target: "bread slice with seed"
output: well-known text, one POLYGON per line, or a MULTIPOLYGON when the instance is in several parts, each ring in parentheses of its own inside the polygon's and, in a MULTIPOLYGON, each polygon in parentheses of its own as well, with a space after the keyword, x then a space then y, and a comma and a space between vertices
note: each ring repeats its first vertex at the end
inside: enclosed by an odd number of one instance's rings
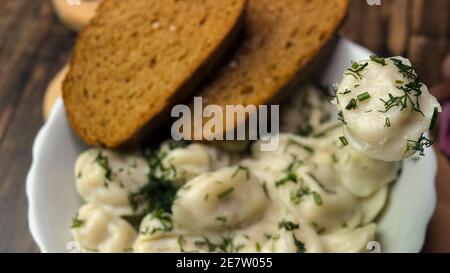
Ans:
POLYGON ((116 147, 129 141, 144 129, 151 129, 162 123, 171 106, 186 99, 219 61, 233 41, 242 25, 247 0, 163 0, 105 0, 100 5, 95 16, 79 36, 71 62, 71 66, 63 84, 63 97, 68 118, 71 125, 80 137, 88 144, 110 147, 116 147))
MULTIPOLYGON (((348 0, 249 0, 245 22, 243 43, 234 54, 227 65, 213 77, 210 83, 203 88, 195 95, 202 97, 204 105, 216 104, 221 106, 225 113, 225 105, 260 105, 275 101, 299 79, 306 76, 312 62, 319 53, 331 40, 346 15, 348 4, 348 0)), ((233 129, 236 123, 227 119, 224 131, 233 129)), ((215 132, 216 136, 223 132, 215 132)), ((185 135, 189 137, 190 132, 185 135)))

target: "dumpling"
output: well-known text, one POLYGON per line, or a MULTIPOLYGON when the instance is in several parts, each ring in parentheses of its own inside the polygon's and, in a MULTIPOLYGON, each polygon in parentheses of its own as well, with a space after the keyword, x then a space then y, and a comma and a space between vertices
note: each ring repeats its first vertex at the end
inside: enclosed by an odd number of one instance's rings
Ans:
POLYGON ((306 220, 315 226, 320 230, 328 232, 340 229, 342 226, 355 227, 360 223, 362 215, 358 199, 343 187, 337 184, 329 183, 333 181, 320 180, 309 171, 307 167, 301 167, 295 173, 296 179, 287 183, 281 184, 277 187, 282 201, 285 205, 293 214, 306 220))
POLYGON ((321 236, 321 240, 326 252, 337 253, 352 253, 367 252, 368 243, 374 240, 377 227, 377 224, 371 224, 352 230, 344 230, 334 233, 321 236))
POLYGON ((167 151, 167 155, 163 158, 162 162, 165 168, 173 170, 170 174, 169 178, 176 186, 181 187, 184 183, 201 174, 218 169, 229 164, 229 156, 224 152, 218 150, 218 149, 201 144, 194 143, 186 146, 186 147, 177 148, 167 151))
POLYGON ((152 213, 147 214, 142 220, 140 224, 139 231, 139 235, 140 239, 151 240, 156 238, 165 236, 165 235, 173 230, 173 225, 171 215, 161 210, 162 211, 156 211, 152 213))
POLYGON ((386 203, 389 191, 389 186, 385 186, 379 190, 372 195, 367 198, 361 200, 361 206, 363 214, 362 224, 365 225, 370 223, 374 221, 385 205, 386 203))
POLYGON ((251 148, 252 158, 259 160, 266 159, 271 159, 275 157, 282 157, 290 160, 293 156, 300 160, 306 160, 310 158, 314 154, 314 150, 310 142, 312 140, 305 138, 292 134, 287 134, 283 133, 278 136, 279 138, 279 144, 277 149, 273 151, 262 151, 261 145, 265 142, 261 141, 258 141, 253 144, 251 148))
POLYGON ((130 193, 135 192, 147 183, 149 168, 146 160, 142 157, 134 154, 128 155, 106 150, 98 149, 90 149, 79 156, 75 164, 76 186, 78 191, 81 196, 86 202, 90 203, 107 205, 116 209, 118 214, 132 214, 133 210, 129 202, 129 197, 130 193))
POLYGON ((180 240, 184 237, 180 237, 173 235, 166 235, 156 238, 148 238, 145 236, 139 235, 134 245, 134 252, 139 253, 178 253, 183 251, 180 245, 180 240))
POLYGON ((288 215, 279 222, 279 228, 277 232, 271 235, 269 239, 262 248, 262 252, 267 253, 318 253, 323 251, 319 237, 313 228, 297 218, 288 215))
POLYGON ((196 253, 214 252, 215 253, 237 253, 242 251, 245 247, 246 241, 244 237, 238 235, 225 233, 223 234, 215 233, 199 235, 191 235, 189 234, 172 232, 160 237, 151 239, 141 236, 138 237, 134 246, 135 252, 144 253, 177 253, 181 252, 196 253))
POLYGON ((336 93, 337 98, 335 102, 345 126, 345 135, 352 146, 371 158, 386 161, 399 161, 411 156, 417 151, 422 152, 424 146, 431 146, 430 142, 422 136, 434 123, 437 113, 441 111, 441 107, 436 99, 429 92, 425 84, 420 81, 409 60, 401 57, 381 58, 372 56, 371 60, 354 63, 345 73, 336 93))
POLYGON ((114 213, 112 209, 108 207, 94 204, 87 204, 81 207, 77 215, 71 228, 71 232, 74 240, 80 244, 82 251, 93 252, 127 252, 132 251, 133 243, 137 236, 136 232, 130 224, 118 215, 114 213))
POLYGON ((280 108, 281 111, 280 116, 280 126, 281 132, 296 134, 303 136, 309 136, 318 130, 322 124, 331 118, 332 105, 328 103, 323 103, 326 99, 325 97, 317 87, 311 84, 306 84, 294 93, 280 108))
POLYGON ((346 146, 335 153, 335 157, 336 161, 335 166, 335 170, 344 186, 353 194, 359 197, 364 198, 370 196, 379 189, 388 184, 393 182, 397 179, 398 173, 401 163, 395 162, 389 162, 372 159, 368 157, 364 154, 354 149, 350 146, 346 146))
POLYGON ((176 199, 172 207, 174 224, 182 229, 186 229, 197 232, 201 232, 207 230, 224 230, 239 227, 247 224, 259 218, 264 211, 268 202, 263 189, 259 181, 256 177, 248 168, 241 166, 223 168, 214 172, 201 175, 191 180, 178 191, 176 199))

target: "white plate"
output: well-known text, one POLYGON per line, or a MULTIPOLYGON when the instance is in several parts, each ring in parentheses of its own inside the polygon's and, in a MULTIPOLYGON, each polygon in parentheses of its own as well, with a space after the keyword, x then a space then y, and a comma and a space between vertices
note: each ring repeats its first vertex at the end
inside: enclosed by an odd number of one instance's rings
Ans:
MULTIPOLYGON (((29 204, 29 226, 32 235, 42 252, 68 252, 67 246, 71 240, 69 229, 73 218, 82 203, 75 189, 74 173, 73 168, 78 154, 87 148, 73 133, 69 126, 65 115, 63 103, 59 100, 53 110, 49 119, 37 135, 33 148, 33 162, 27 178, 27 193, 29 204)), ((437 168, 435 153, 432 149, 428 149, 425 157, 417 162, 409 160, 405 162, 402 176, 392 188, 389 201, 379 221, 379 232, 378 236, 382 252, 419 252, 423 244, 427 225, 433 213, 436 203, 436 196, 434 184, 437 168)), ((343 71, 350 65, 351 60, 359 60, 368 58, 370 51, 342 38, 338 44, 324 74, 321 83, 329 86, 335 82, 339 82, 343 71)))

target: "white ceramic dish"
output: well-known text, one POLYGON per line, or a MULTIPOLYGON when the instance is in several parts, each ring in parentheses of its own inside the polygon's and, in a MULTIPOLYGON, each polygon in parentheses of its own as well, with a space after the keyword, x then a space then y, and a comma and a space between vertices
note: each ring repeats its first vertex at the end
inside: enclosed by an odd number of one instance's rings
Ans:
MULTIPOLYGON (((49 119, 37 135, 33 148, 33 162, 27 178, 27 193, 29 204, 29 224, 31 233, 42 252, 68 252, 67 247, 71 240, 69 229, 72 220, 82 202, 76 191, 73 170, 75 161, 79 153, 88 148, 74 134, 70 128, 65 116, 63 102, 59 100, 53 110, 49 119)), ((426 228, 435 208, 436 202, 436 196, 434 184, 437 167, 436 158, 433 150, 426 150, 426 157, 416 162, 409 160, 405 162, 402 175, 392 188, 389 201, 379 220, 379 231, 378 238, 383 252, 419 252, 423 244, 426 228)), ((328 86, 339 81, 343 71, 347 68, 352 60, 358 60, 368 58, 370 51, 342 38, 338 43, 320 82, 328 86)))

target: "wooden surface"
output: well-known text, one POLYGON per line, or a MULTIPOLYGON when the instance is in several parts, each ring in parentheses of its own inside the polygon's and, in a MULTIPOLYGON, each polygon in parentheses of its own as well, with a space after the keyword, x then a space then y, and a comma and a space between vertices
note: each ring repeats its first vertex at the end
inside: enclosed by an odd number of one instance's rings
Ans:
MULTIPOLYGON (((27 205, 25 193, 25 178, 31 162, 31 150, 33 139, 43 122, 41 105, 45 88, 52 77, 67 61, 76 36, 61 26, 56 19, 48 0, 2 0, 0 7, 0 252, 33 252, 38 251, 29 234, 27 219, 27 205)), ((369 6, 363 0, 352 0, 349 18, 341 31, 342 35, 362 44, 381 55, 401 54, 411 57, 418 66, 418 70, 429 85, 440 80, 439 66, 444 55, 449 51, 450 17, 450 1, 444 0, 382 0, 382 6, 369 6)))

